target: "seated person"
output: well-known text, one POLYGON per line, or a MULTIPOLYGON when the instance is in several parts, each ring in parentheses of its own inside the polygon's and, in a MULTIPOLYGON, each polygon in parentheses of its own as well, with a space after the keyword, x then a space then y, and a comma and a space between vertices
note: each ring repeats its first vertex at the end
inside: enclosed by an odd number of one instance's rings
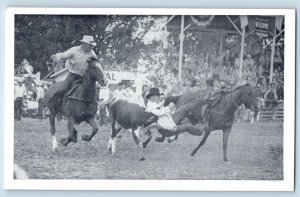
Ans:
POLYGON ((277 106, 277 101, 278 97, 276 92, 275 83, 271 83, 270 86, 270 87, 266 92, 264 96, 265 101, 266 105, 266 108, 272 108, 277 106))
POLYGON ((265 101, 266 109, 272 109, 273 113, 273 115, 272 119, 275 120, 276 113, 277 109, 278 102, 277 101, 278 97, 276 92, 275 83, 271 83, 270 86, 270 87, 266 92, 264 97, 265 101))

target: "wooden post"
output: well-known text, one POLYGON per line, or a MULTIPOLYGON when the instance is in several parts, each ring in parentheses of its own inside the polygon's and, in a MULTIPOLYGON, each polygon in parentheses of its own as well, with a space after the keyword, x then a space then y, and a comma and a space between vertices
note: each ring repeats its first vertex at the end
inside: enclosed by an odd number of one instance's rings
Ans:
POLYGON ((223 43, 224 35, 222 32, 221 34, 220 38, 221 36, 220 45, 219 51, 221 54, 223 47, 223 43))
POLYGON ((242 78, 243 70, 243 62, 244 50, 245 34, 245 27, 243 27, 242 32, 242 36, 241 34, 242 38, 241 46, 240 57, 240 63, 239 72, 239 76, 240 80, 242 78))
POLYGON ((178 80, 181 81, 182 69, 183 52, 183 48, 184 32, 184 15, 182 15, 181 20, 181 26, 180 41, 180 45, 179 60, 179 71, 178 80))
POLYGON ((275 51, 276 33, 276 29, 275 27, 273 38, 272 49, 271 54, 270 69, 270 83, 272 82, 273 78, 273 71, 274 57, 275 51))

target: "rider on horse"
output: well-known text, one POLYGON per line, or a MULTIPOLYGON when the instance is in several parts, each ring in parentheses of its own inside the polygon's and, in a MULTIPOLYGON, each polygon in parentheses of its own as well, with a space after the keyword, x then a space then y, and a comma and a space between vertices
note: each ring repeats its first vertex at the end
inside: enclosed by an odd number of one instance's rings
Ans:
POLYGON ((88 66, 88 62, 92 60, 97 59, 96 53, 92 49, 97 45, 94 41, 94 40, 93 36, 85 35, 84 35, 82 40, 80 40, 81 44, 80 46, 75 46, 66 51, 62 53, 58 53, 52 56, 53 62, 54 64, 62 60, 66 60, 65 66, 69 68, 69 73, 63 83, 58 86, 53 86, 53 88, 50 88, 46 97, 46 101, 50 101, 56 94, 64 95, 68 89, 72 86, 73 82, 79 79, 82 79, 82 77, 88 66))

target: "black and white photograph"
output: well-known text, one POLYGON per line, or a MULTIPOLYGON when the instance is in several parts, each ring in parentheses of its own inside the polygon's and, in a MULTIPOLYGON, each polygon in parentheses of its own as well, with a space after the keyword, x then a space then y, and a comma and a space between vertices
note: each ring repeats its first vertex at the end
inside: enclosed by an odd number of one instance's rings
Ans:
POLYGON ((49 9, 11 8, 7 11, 6 68, 6 115, 6 156, 5 175, 7 188, 18 189, 40 189, 54 189, 181 190, 279 190, 286 191, 293 190, 294 180, 295 84, 295 10, 229 10, 173 9, 49 9))

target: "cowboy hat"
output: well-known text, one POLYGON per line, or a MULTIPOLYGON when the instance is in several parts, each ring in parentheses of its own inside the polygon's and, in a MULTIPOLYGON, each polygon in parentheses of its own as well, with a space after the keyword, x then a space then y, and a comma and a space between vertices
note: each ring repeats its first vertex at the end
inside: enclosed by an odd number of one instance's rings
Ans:
POLYGON ((95 47, 97 45, 94 40, 94 37, 93 36, 85 35, 84 35, 82 40, 79 41, 85 43, 86 43, 91 45, 95 47))
POLYGON ((247 54, 247 58, 251 58, 251 54, 247 54))
POLYGON ((160 93, 158 88, 152 88, 148 91, 150 92, 146 95, 146 99, 148 99, 152 96, 160 96, 164 94, 162 93, 160 93))

